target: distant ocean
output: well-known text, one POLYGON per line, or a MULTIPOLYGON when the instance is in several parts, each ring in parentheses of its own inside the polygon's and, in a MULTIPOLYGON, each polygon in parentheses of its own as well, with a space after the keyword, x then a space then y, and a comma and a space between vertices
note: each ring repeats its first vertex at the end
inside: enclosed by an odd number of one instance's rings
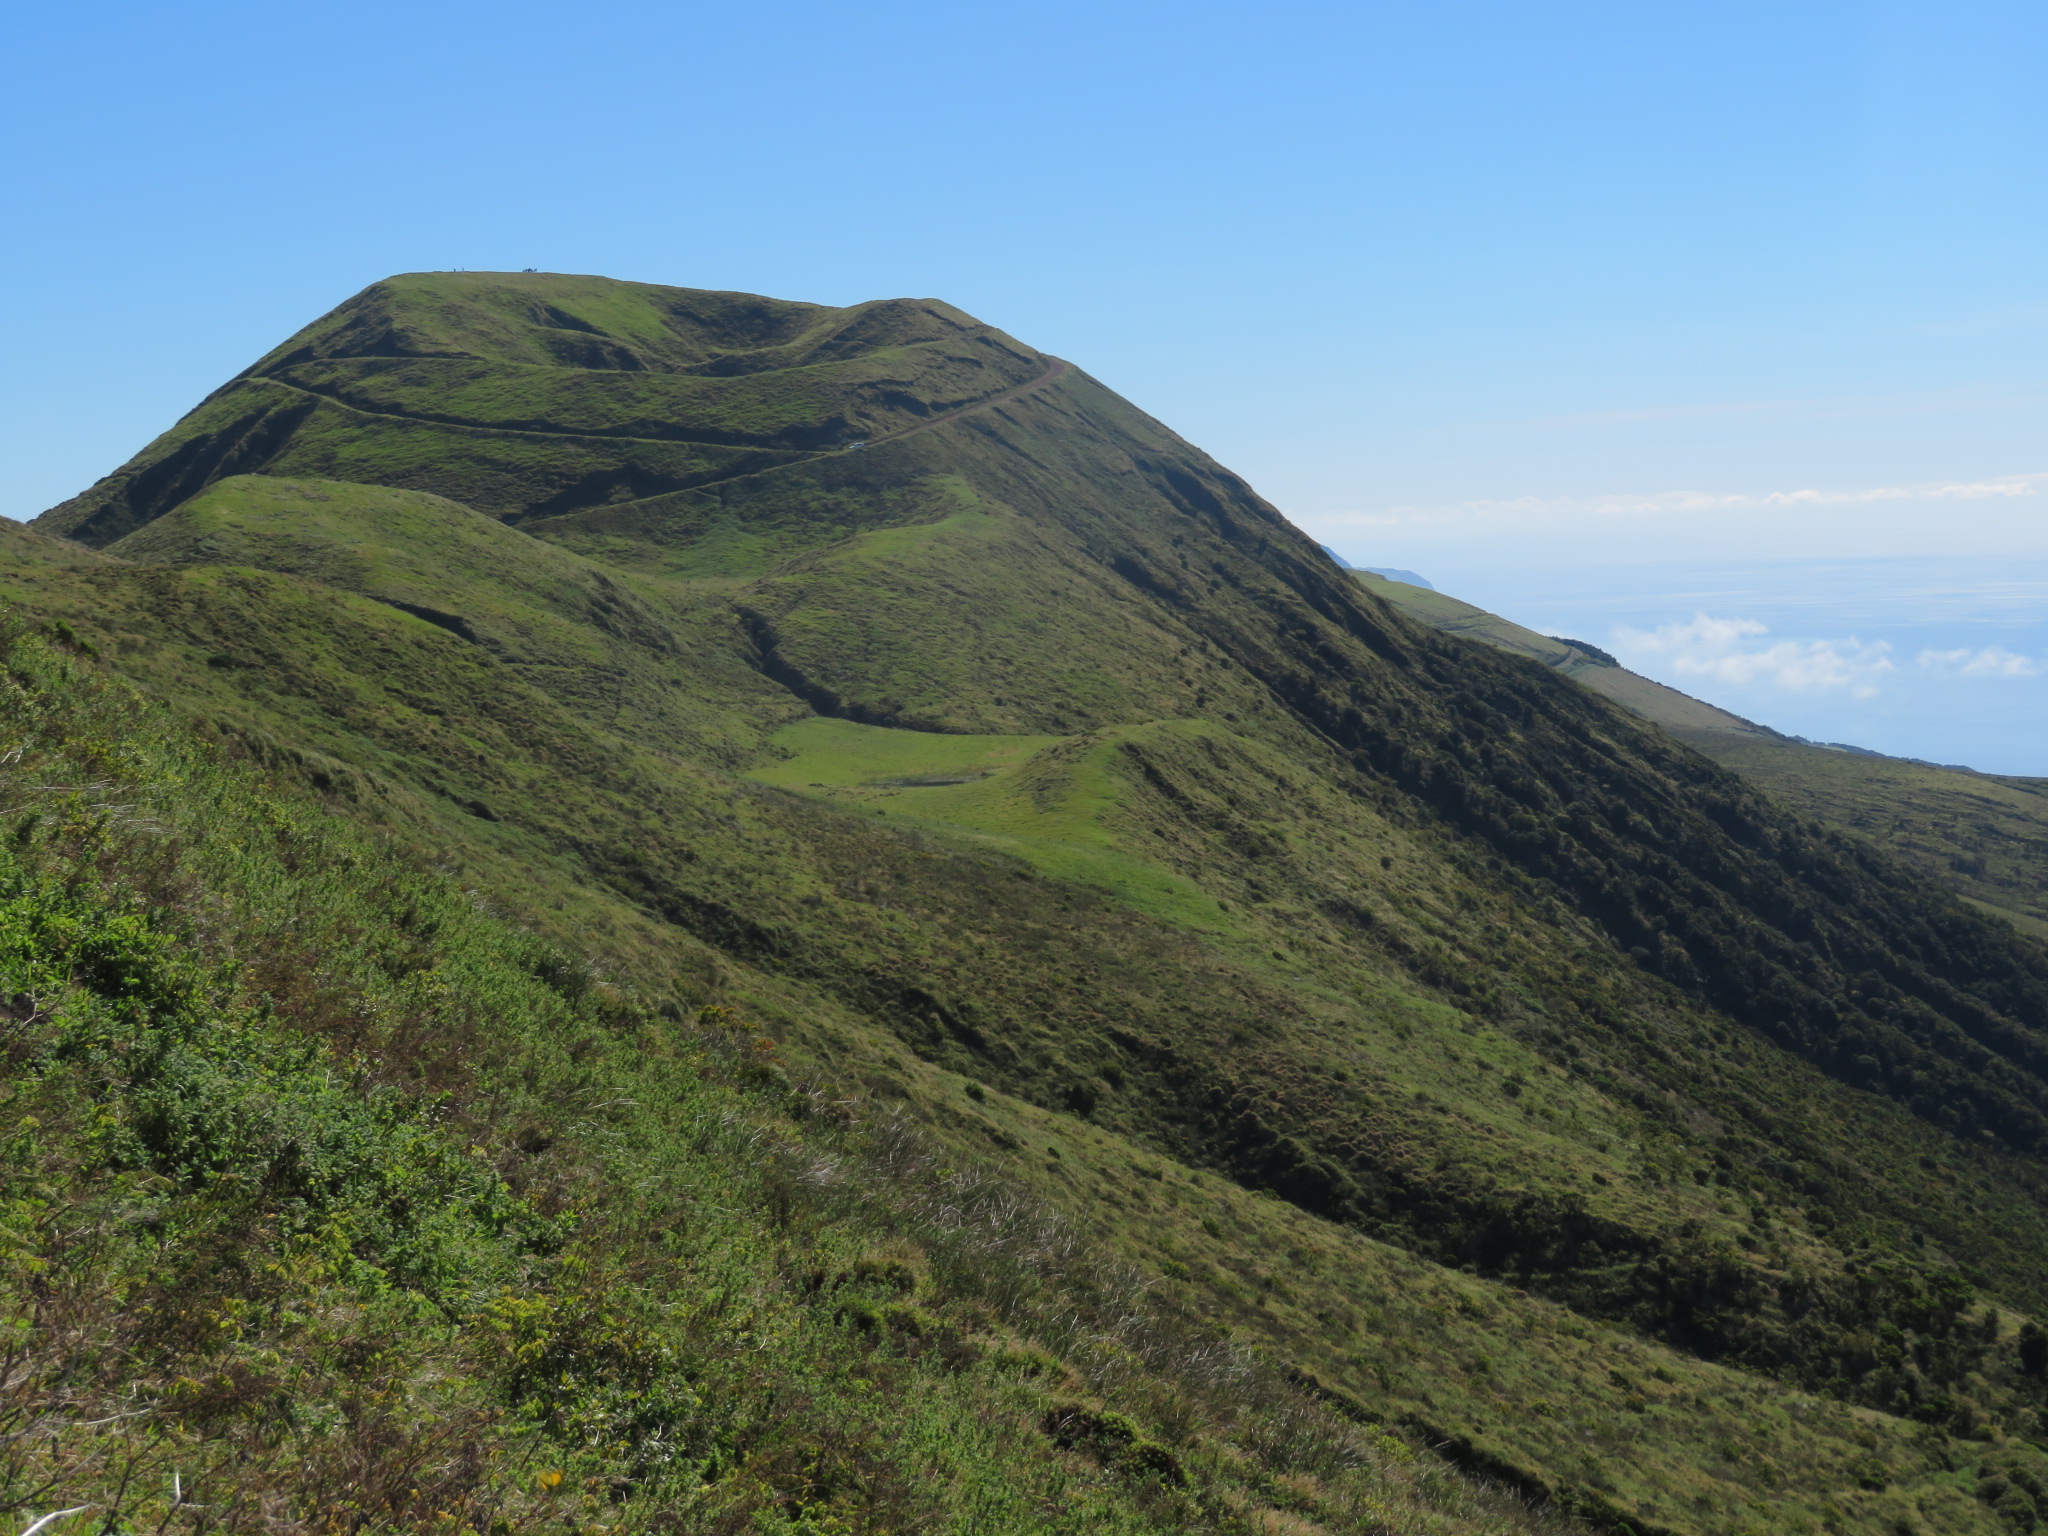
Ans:
POLYGON ((1811 559, 1745 563, 1625 563, 1499 568, 1481 557, 1422 570, 1439 589, 1536 629, 1600 643, 1633 669, 1789 734, 2001 773, 2048 776, 2048 559, 1811 559))

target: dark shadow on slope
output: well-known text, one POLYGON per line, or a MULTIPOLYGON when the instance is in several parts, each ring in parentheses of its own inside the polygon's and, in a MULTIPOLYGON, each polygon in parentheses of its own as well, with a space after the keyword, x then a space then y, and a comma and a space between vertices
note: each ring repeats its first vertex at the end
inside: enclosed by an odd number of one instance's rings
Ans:
POLYGON ((422 605, 389 597, 378 597, 377 600, 445 630, 472 644, 483 643, 465 618, 422 605))
POLYGON ((737 611, 752 648, 751 661, 758 671, 806 702, 818 715, 878 726, 894 726, 899 724, 893 715, 872 710, 845 699, 831 689, 811 679, 782 654, 780 640, 769 618, 755 610, 742 607, 737 611))
POLYGON ((260 472, 317 406, 313 400, 279 405, 261 405, 216 430, 188 438, 162 458, 133 470, 117 485, 98 510, 68 534, 77 542, 97 547, 110 543, 171 510, 215 481, 236 474, 260 472))

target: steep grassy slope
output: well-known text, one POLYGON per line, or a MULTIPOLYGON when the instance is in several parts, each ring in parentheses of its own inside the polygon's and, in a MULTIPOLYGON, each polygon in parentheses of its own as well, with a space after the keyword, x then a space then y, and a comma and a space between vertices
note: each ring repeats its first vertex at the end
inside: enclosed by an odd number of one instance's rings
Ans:
POLYGON ((1 786, 12 831, 0 855, 0 970, 7 1002, 0 1300, 8 1320, 0 1505, 15 1515, 81 1504, 113 1530, 194 1518, 218 1530, 639 1528, 723 1531, 1257 1531, 1315 1518, 1327 1529, 1508 1533, 1537 1527, 1520 1504, 1449 1475, 1396 1436, 1355 1425, 1251 1355, 1218 1350, 1082 1235, 986 1175, 944 1168, 915 1132, 790 1075, 772 1042, 737 1014, 617 987, 416 868, 32 639, 0 633, 8 690, 1 786))
MULTIPOLYGON (((1253 971, 1242 943, 1238 962, 1217 968, 1077 887, 1019 883, 1009 867, 945 855, 942 844, 869 837, 838 826, 843 848, 812 844, 810 880, 782 912, 817 912, 818 893, 839 886, 872 904, 890 985, 924 984, 894 1010, 871 1008, 865 1019, 789 975, 848 921, 843 907, 830 925, 784 926, 781 949, 763 952, 764 975, 730 941, 707 952, 676 930, 619 905, 567 850, 507 835, 512 816, 488 821, 441 789, 422 797, 405 786, 406 758, 388 745, 412 734, 398 699, 435 672, 448 673, 441 700, 466 702, 457 719, 436 721, 417 762, 443 764, 457 739, 477 740, 511 772, 554 733, 576 733, 527 697, 499 662, 464 673, 455 659, 466 647, 443 630, 380 604, 326 605, 316 631, 296 608, 311 596, 294 579, 193 569, 168 582, 160 571, 101 563, 73 602, 57 586, 53 573, 80 569, 69 551, 16 534, 12 579, 47 611, 71 613, 78 633, 94 633, 110 652, 127 646, 127 663, 206 710, 213 735, 319 790, 330 810, 369 818, 436 863, 458 860, 457 879, 483 883, 534 911, 544 924, 600 939, 642 999, 680 994, 684 1012, 723 998, 773 1022, 792 1061, 816 1063, 824 1082, 908 1104, 961 1156, 1001 1159, 1009 1186, 985 1186, 990 1213, 1013 1212, 1017 1185, 1064 1207, 1104 1245, 1101 1260, 1075 1254, 1067 1273, 1097 1274, 1104 1259, 1137 1264, 1167 1287, 1162 1299, 1193 1326, 1221 1331, 1251 1353, 1221 1379, 1232 1399, 1245 1391, 1240 1369, 1266 1369, 1293 1376, 1297 1398, 1255 1398, 1241 1406, 1246 1434, 1283 1429, 1290 1445, 1279 1482, 1251 1484, 1286 1509, 1341 1529, 1353 1519, 1413 1520, 1374 1478, 1408 1479, 1396 1450, 1384 1450, 1364 1489, 1343 1481, 1356 1453, 1308 1451, 1300 1415, 1320 1401, 1324 1411, 1411 1427, 1481 1470, 1502 1473, 1610 1522, 1687 1531, 1816 1529, 1822 1521, 1878 1531, 1902 1518, 1928 1521, 1930 1530, 1990 1530, 1988 1509, 1968 1496, 1977 1471, 2035 1467, 2022 1443, 1955 1441, 1912 1418, 1896 1420, 1821 1407, 1809 1396, 1584 1323, 1565 1310, 1533 1303, 1516 1289, 1444 1271, 1276 1202, 1250 1198, 1233 1185, 1146 1147, 1175 1134, 1165 1125, 1136 1145, 1112 1129, 1119 1122, 1144 1125, 1160 1075, 1112 1038, 1150 1015, 1183 1037, 1224 1027, 1240 1034, 1231 1069, 1254 1079, 1293 1053, 1270 1041, 1256 1056, 1242 1047, 1300 1004, 1278 983, 1279 964, 1253 971), (1053 1065, 1067 1071, 1111 1022, 1110 1054, 1096 1057, 1110 1075, 1046 1076, 1041 1063, 1020 1062, 1006 1075, 945 1034, 959 1024, 1028 1046, 1035 1037, 1064 1053, 1053 1065), (1010 1077, 1030 1095, 1073 1109, 1076 1087, 1101 1096, 1085 1121, 934 1070, 892 1048, 889 1024, 932 1054, 969 1068, 978 1078, 1010 1077), (257 643, 320 661, 318 671, 300 676, 251 665, 257 643), (352 759, 278 746, 284 732, 304 738, 325 711, 335 711, 324 740, 352 759), (394 662, 408 652, 431 663, 415 672, 394 662), (948 946, 972 946, 946 975, 948 946), (1010 986, 1026 989, 1013 1012, 1001 1003, 1010 986), (1162 999, 1147 995, 1170 979, 1176 990, 1162 999), (315 709, 293 712, 299 689, 315 709), (950 938, 944 913, 966 930, 950 938), (1655 1454, 1645 1454, 1644 1435, 1654 1429, 1655 1454), (54 557, 38 574, 34 555, 54 557)), ((1544 1066, 1497 1027, 1421 995, 1389 1008, 1385 981, 1369 981, 1382 995, 1320 1024, 1371 1029, 1377 1037, 1341 1039, 1335 1072, 1398 1070, 1406 1081, 1385 1107, 1399 1111, 1408 1092, 1421 1094, 1409 1130, 1435 1145, 1393 1149, 1409 1166, 1389 1160, 1389 1174, 1427 1178, 1431 1159, 1448 1159, 1432 1199, 1452 1213, 1485 1196, 1489 1162, 1540 1188, 1519 1163, 1533 1145, 1605 1211, 1654 1213, 1656 1185, 1640 1181, 1659 1144, 1624 1081, 1615 1093, 1574 1083, 1571 1075, 1544 1066)), ((1986 1386, 2014 1395, 2015 1427, 2023 1430, 2030 1380, 2012 1355, 2018 1320, 2009 1314, 1995 1324, 1958 1293, 1929 1290, 1910 1265, 1889 1260, 1847 1280, 1877 1303, 1859 1314, 1905 1322, 1904 1343, 1933 1373, 1909 1365, 1914 1383, 1972 1385, 1970 1413, 1997 1407, 1986 1386), (1899 1299, 1920 1310, 1920 1323, 1895 1305, 1899 1299)), ((1731 1140, 1732 1154, 1699 1185, 1681 1182, 1672 1193, 1694 1214, 1686 1272, 1705 1288, 1754 1240, 1764 1244, 1756 1258, 1807 1286, 1827 1278, 1805 1266, 1829 1263, 1828 1248, 1803 1232, 1803 1219, 1759 1184, 1754 1158, 1781 1153, 1781 1144, 1731 1140), (1751 1207, 1769 1212, 1760 1234, 1751 1207)), ((643 780, 641 831, 655 857, 654 829, 672 821, 687 828, 696 862, 717 862, 730 873, 775 850, 773 807, 726 798, 727 813, 677 798, 677 787, 643 780), (737 832, 737 848, 717 849, 721 825, 737 832)), ((513 1054, 513 1103, 487 1098, 475 1112, 476 1137, 490 1145, 535 1146, 565 1134, 554 1079, 522 1065, 513 1054)), ((627 1054, 654 1080, 583 1078, 565 1104, 666 1104, 677 1089, 667 1075, 682 1073, 673 1052, 643 1032, 631 1036, 627 1054)), ((940 757, 958 738, 929 739, 906 775, 903 750, 866 748, 852 770, 859 778, 955 776, 917 769, 998 769, 1038 744, 969 743, 969 762, 940 757)), ((788 1445, 802 1446, 821 1409, 804 1405, 763 1440, 753 1479, 721 1491, 746 1499, 792 1502, 788 1445)), ((1885 1149, 1868 1170, 1847 1169, 1827 1208, 1846 1212, 1891 1159, 1910 1168, 1915 1135, 1911 1121, 1852 1122, 1841 1144, 1885 1149)), ((482 1021, 451 1035, 429 1018, 406 1025, 417 1050, 452 1051, 433 1071, 460 1073, 481 1028, 490 1044, 513 1022, 501 1003, 485 1002, 482 1021)), ((848 1500, 877 1485, 867 1418, 850 1408, 824 1446, 831 1457, 848 1457, 850 1488, 834 1484, 826 1497, 848 1500)), ((1181 1447, 1195 1425, 1184 1397, 1202 1392, 1216 1358, 1197 1348, 1189 1358, 1194 1380, 1146 1397, 1165 1418, 1161 1443, 1181 1447)), ((286 931, 317 925, 294 941, 322 948, 320 923, 360 924, 368 921, 321 892, 278 909, 286 931)), ((236 818, 248 792, 231 785, 193 804, 194 826, 213 827, 228 851, 249 842, 236 818)), ((307 1446, 289 1438, 264 1441, 266 1479, 300 1498, 326 1487, 293 1478, 307 1446)), ((1828 1089, 1814 1084, 1764 1111, 1824 1136, 1828 1089)), ((687 1165, 721 1186, 741 1175, 744 1140, 701 1147, 687 1165)), ((1932 1217, 1952 1202, 1959 1177, 1971 1199, 1997 1198, 1953 1163, 1932 1177, 1920 1201, 1932 1217)), ((862 1511, 875 1529, 924 1529, 939 1516, 931 1505, 886 1503, 862 1511)), ((814 1350, 830 1354, 831 1340, 795 1327, 809 1313, 797 1313, 780 1345, 793 1370, 814 1350)), ((647 1175, 611 1163, 579 1176, 581 1189, 642 1188, 647 1175)), ((1427 1473, 1430 1495, 1460 1520, 1477 1519, 1470 1494, 1427 1473)), ((323 1002, 348 1031, 391 1011, 343 999, 323 1002)), ((1418 890, 1421 921, 1441 924, 1456 911, 1454 892, 1418 890)), ((315 841, 296 854, 309 871, 345 867, 348 856, 315 841)), ((1899 1229, 1865 1217, 1847 1241, 1895 1246, 1899 1229)), ((1299 939, 1302 911, 1289 901, 1261 940, 1299 939)), ((745 1237, 715 1224, 702 1233, 706 1263, 745 1237)), ((779 1316, 787 1268, 748 1281, 764 1290, 770 1314, 779 1316)), ((786 877, 787 864, 770 868, 748 897, 757 912, 768 910, 767 888, 786 877)), ((900 1175, 911 1192, 930 1185, 933 1163, 912 1158, 900 1175)), ((975 1409, 1030 1424, 1030 1400, 975 1409)), ((60 719, 54 733, 90 752, 94 734, 60 719)), ((290 957, 263 970, 254 984, 285 996, 271 976, 289 974, 290 957)), ((943 1452, 946 1436, 937 1427, 917 1440, 917 1455, 943 1452)), ((1237 1508, 1256 1526, 1258 1504, 1227 1504, 1219 1528, 1232 1529, 1237 1508)), ((1292 870, 1268 865, 1252 871, 1268 880, 1306 886, 1292 870)), ((582 1306, 603 1307, 614 1269, 600 1276, 582 1306)), ((942 1183, 937 1209, 944 1234, 958 1218, 942 1183)), ((1098 1501, 1082 1505, 1082 1527, 1112 1519, 1098 1501)), ((1043 1247, 1045 1230, 1032 1219, 1021 1230, 1032 1252, 1043 1247)), ((1580 1071, 1595 1083, 1609 1070, 1591 1053, 1580 1071)), ((1244 1165, 1254 1183, 1290 1169, 1244 1165)), ((1077 1349, 1070 1330, 1050 1340, 1065 1357, 1077 1349)), ((225 911, 251 910, 251 898, 231 891, 225 911)), ((865 1172, 857 1185, 872 1218, 873 1185, 865 1172)), ((1003 1460, 998 1454, 987 1476, 1018 1476, 1003 1460)), ((1075 1401, 1073 1386, 1057 1383, 1053 1403, 1075 1401)), ((1523 1217, 1554 1218, 1556 1207, 1524 1207, 1523 1217)), ((658 1165, 676 1156, 659 1142, 648 1155, 658 1165)), ((567 788, 563 778, 543 778, 543 795, 567 788)), ((574 1035, 550 1043, 584 1057, 574 1035)), ((388 1516, 401 1522, 421 1513, 400 1504, 388 1516)), ((1054 1295, 1044 1302, 1050 1315, 1070 1317, 1054 1295)), ((450 1390, 470 1380, 448 1363, 450 1390)), ((1421 860, 1419 884, 1443 874, 1421 860)), ((274 1350, 277 1341, 258 1333, 250 1347, 274 1350)), ((509 789, 493 798, 509 812, 516 802, 509 789)), ((381 1471, 335 1473, 341 1484, 381 1471)), ((473 1493, 477 1502, 501 1497, 487 1485, 473 1493)), ((532 825, 541 819, 522 805, 517 818, 532 825)), ((133 730, 112 726, 101 734, 125 739, 133 730)), ((164 904, 151 886, 141 888, 150 905, 164 904)), ((1473 933, 1472 948, 1483 952, 1488 935, 1473 933)), ((903 1389, 922 1390, 923 1377, 910 1376, 903 1389)), ((787 1190, 758 1202, 771 1211, 787 1190)), ((679 1414, 672 1406, 657 1411, 665 1424, 679 1414)), ((794 1401, 816 1404, 807 1384, 794 1401)), ((364 1044, 358 1032, 344 1037, 350 1049, 364 1044)), ((1664 1149, 1681 1150, 1676 1127, 1664 1149)), ((253 1493, 268 1482, 234 1482, 253 1493)), ((1285 961, 1298 980, 1299 954, 1285 961)), ((949 1495, 938 1511, 960 1511, 949 1495)), ((1923 1140, 1930 1162, 1941 1149, 1923 1140)), ((254 910, 278 907, 269 895, 254 910)), ((1182 1522, 1201 1524, 1178 1505, 1182 1522)), ((1441 1217, 1424 1228, 1440 1235, 1441 1217)))
MULTIPOLYGON (((1285 1092, 1279 1119, 1234 1108, 1247 1067, 1243 1046, 1304 1009, 1291 974, 1263 947, 1252 951, 1274 975, 1236 980, 1187 1020, 1183 978, 1216 965, 1169 933, 1126 928, 1097 940, 1123 974, 1125 1025, 1112 1030, 1091 998, 1100 961, 1088 954, 1049 955, 1015 894, 956 893, 911 927, 893 900, 804 908, 790 894, 882 875, 891 860, 871 849, 853 856, 844 831, 762 805, 763 824, 721 839, 730 799, 711 779, 597 733, 594 721, 563 709, 579 690, 534 686, 479 645, 422 621, 402 663, 374 607, 336 630, 337 612, 303 585, 191 565, 168 570, 110 568, 72 613, 81 622, 140 604, 161 634, 203 651, 164 683, 195 698, 224 691, 263 711, 265 730, 411 779, 517 862, 573 860, 618 890, 754 959, 769 956, 829 983, 963 1069, 1011 1078, 1049 1104, 1095 1104, 1110 1077, 1129 1082, 1127 1113, 1182 1153, 1279 1187, 1329 1214, 1395 1221, 1451 1256, 1544 1273, 1552 1284, 1577 1285, 1556 1246, 1556 1214, 1541 1202, 1518 1218, 1519 1154, 1463 1189, 1432 1170, 1460 1159, 1407 1095, 1344 1088, 1333 1105, 1320 1049, 1291 1030, 1253 1074, 1285 1092), (960 926, 962 914, 1005 915, 1007 962, 995 970, 960 926), (905 943, 930 970, 913 986, 905 961, 880 958, 905 943), (1065 993, 1052 1034, 1043 1028, 1049 984, 1065 993), (1423 1123, 1418 1132, 1368 1128, 1389 1116, 1423 1123), (1394 1159, 1413 1136, 1431 1151, 1394 1159)), ((1124 869, 1123 894, 1156 883, 1168 919, 1210 906, 1189 879, 1216 886, 1252 855, 1239 898, 1309 898, 1310 920, 1270 919, 1294 947, 1314 935, 1349 953, 1332 979, 1341 997, 1384 992, 1380 967, 1407 969, 1420 987, 1470 1001, 1539 1035, 1543 1012, 1592 1024, 1610 960, 1591 959, 1596 975, 1543 975, 1557 940, 1547 926, 1513 950, 1460 917, 1460 909, 1522 911, 1450 870, 1427 836, 1399 862, 1420 866, 1440 904, 1410 933, 1373 934, 1378 905, 1398 898, 1399 880, 1368 875, 1396 829, 1340 795, 1303 814, 1311 776, 1249 742, 1232 761, 1197 766, 1228 797, 1251 776, 1242 753, 1260 751, 1261 798, 1295 806, 1297 826, 1366 819, 1350 855, 1309 870, 1286 856, 1290 842, 1242 825, 1227 799, 1194 822, 1214 829, 1185 864, 1145 874, 1131 853, 1104 846, 1087 851, 1124 869)), ((1628 1217, 1604 1239, 1624 1252, 1654 1252, 1670 1241, 1628 1217)), ((1319 1026, 1350 1042, 1378 1025, 1353 1001, 1319 1026)), ((1948 1242, 2019 1276, 2025 1259, 1992 1260, 2009 1238, 1967 1239, 1951 1228, 1948 1242)), ((1188 840, 1170 812, 1152 817, 1166 849, 1188 840)), ((1562 1169, 1543 1181, 1578 1198, 1583 1178, 1562 1169)), ((1750 1309, 1746 1286, 1729 1285, 1720 1306, 1750 1309)), ((1604 1297, 1605 1306, 1640 1307, 1649 1298, 1604 1297)), ((1896 1185, 1873 1169, 1866 1181, 1886 1193, 1896 1185)), ((1656 993, 1622 983, 1644 1008, 1656 993)))
POLYGON ((649 993, 741 1001, 816 1072, 903 1103, 948 1145, 998 1159, 1172 1283, 1187 1314, 1259 1348, 1342 1411, 1421 1426, 1457 1453, 1617 1520, 1677 1530, 1967 1528, 1993 1517, 1958 1484, 2044 1435, 2030 1309, 2040 1306, 2048 960, 1932 887, 1803 819, 1540 665, 1434 634, 1362 591, 1233 477, 1090 380, 931 305, 816 308, 572 280, 433 277, 381 284, 258 367, 404 375, 367 427, 330 402, 241 451, 197 416, 47 523, 108 547, 101 559, 26 533, 9 538, 4 592, 273 765, 649 993), (882 428, 866 448, 782 445, 776 467, 618 501, 620 379, 660 379, 663 439, 733 449, 727 383, 807 421, 882 428), (535 496, 507 501, 450 438, 547 443, 490 450, 535 496), (464 370, 488 365, 534 412, 490 415, 464 370), (559 331, 641 363, 548 365, 559 331), (1770 1444, 1776 1472, 1712 1447, 1770 1444), (550 501, 585 476, 593 506, 550 501))
POLYGON ((1442 592, 1384 578, 1373 571, 1353 571, 1353 576, 1365 589, 1436 629, 1533 659, 1668 729, 1735 732, 1770 740, 1782 739, 1764 728, 1614 664, 1604 653, 1596 655, 1566 639, 1543 635, 1442 592))
POLYGON ((2036 938, 2048 938, 2048 781, 1975 774, 1791 740, 1621 668, 1596 664, 1568 646, 1440 593, 1360 574, 1361 582, 1405 611, 1440 629, 1532 657, 1666 728, 1679 739, 1766 790, 1797 813, 1854 833, 1900 863, 1949 887, 2036 938))
POLYGON ((1897 759, 1869 756, 1781 740, 1735 739, 1680 729, 1674 734, 1744 776, 1799 813, 1836 825, 1871 842, 1900 863, 1950 887, 2038 939, 2048 939, 2048 779, 1970 774, 1897 759))
POLYGON ((761 732, 804 708, 716 638, 706 644, 700 606, 536 541, 454 502, 425 493, 267 476, 226 479, 115 545, 117 554, 138 562, 249 566, 298 575, 390 605, 477 647, 530 684, 593 720, 710 761, 739 765, 759 754, 761 732))

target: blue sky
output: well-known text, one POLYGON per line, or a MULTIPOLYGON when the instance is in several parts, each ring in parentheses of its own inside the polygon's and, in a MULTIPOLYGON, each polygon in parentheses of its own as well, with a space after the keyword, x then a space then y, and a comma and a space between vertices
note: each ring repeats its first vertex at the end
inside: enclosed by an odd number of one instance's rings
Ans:
POLYGON ((584 3, 228 4, 14 5, 0 54, 1 187, 12 365, 0 378, 0 512, 30 516, 105 472, 282 335, 393 270, 539 267, 833 301, 939 295, 1093 372, 1246 475, 1298 522, 1360 563, 1405 566, 1526 622, 1592 630, 1651 671, 1791 731, 2005 770, 2048 773, 2048 641, 2037 622, 2048 550, 2048 279, 2048 93, 2040 92, 2048 9, 2013 3, 1203 3, 584 3))

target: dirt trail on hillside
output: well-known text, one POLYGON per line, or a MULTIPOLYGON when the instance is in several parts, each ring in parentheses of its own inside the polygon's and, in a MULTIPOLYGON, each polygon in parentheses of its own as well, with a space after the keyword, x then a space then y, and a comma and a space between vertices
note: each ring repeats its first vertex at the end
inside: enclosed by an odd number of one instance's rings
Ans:
MULTIPOLYGON (((781 463, 688 485, 650 497, 597 505, 622 508, 664 496, 708 489, 892 442, 948 424, 1015 400, 1069 373, 1071 364, 1059 359, 1049 359, 1047 368, 1038 376, 987 398, 859 443, 810 453, 781 463)), ((536 428, 500 427, 371 410, 272 375, 255 375, 251 380, 277 385, 354 414, 424 426, 515 437, 564 438, 589 442, 638 442, 668 447, 685 446, 718 447, 758 453, 791 453, 795 450, 713 443, 681 438, 641 438, 618 434, 565 432, 536 428)))
MULTIPOLYGON (((1047 369, 1037 377, 988 398, 867 441, 865 447, 892 441, 931 429, 1013 400, 1055 380, 1069 371, 1070 365, 1063 360, 1049 359, 1047 369)), ((848 448, 833 452, 854 451, 848 448)))
POLYGON ((704 491, 814 463, 828 457, 841 456, 899 440, 945 425, 1015 400, 1054 381, 1070 371, 1071 365, 1063 360, 1049 358, 1046 370, 1032 379, 974 403, 881 436, 839 448, 820 451, 800 459, 709 480, 651 496, 616 502, 601 503, 552 516, 568 516, 587 511, 623 509, 667 496, 704 491))

